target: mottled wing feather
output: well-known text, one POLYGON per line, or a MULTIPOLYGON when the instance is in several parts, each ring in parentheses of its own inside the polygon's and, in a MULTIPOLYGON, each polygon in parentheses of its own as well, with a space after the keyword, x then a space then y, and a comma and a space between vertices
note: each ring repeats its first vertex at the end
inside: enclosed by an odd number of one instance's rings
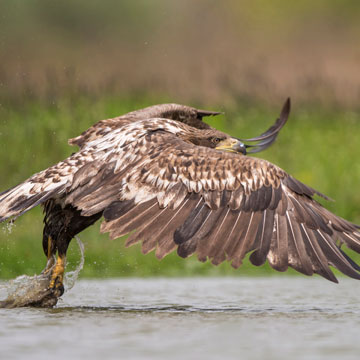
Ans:
MULTIPOLYGON (((86 152, 77 153, 62 161, 40 172, 35 174, 22 183, 0 194, 0 222, 4 221, 11 218, 14 219, 40 204, 51 198, 58 198, 65 194, 67 186, 72 182, 74 173, 84 166, 88 163, 94 160, 94 153, 86 152)), ((91 171, 87 171, 83 181, 90 181, 87 179, 91 178, 91 171)))

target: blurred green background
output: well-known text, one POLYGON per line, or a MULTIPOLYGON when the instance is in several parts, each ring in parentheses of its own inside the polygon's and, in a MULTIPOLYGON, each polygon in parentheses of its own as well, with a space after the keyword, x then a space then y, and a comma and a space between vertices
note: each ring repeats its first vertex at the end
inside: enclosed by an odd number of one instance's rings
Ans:
MULTIPOLYGON (((156 103, 175 102, 226 112, 223 116, 207 120, 214 126, 240 138, 255 136, 267 128, 276 118, 286 97, 291 96, 293 105, 290 121, 282 131, 276 144, 260 156, 274 162, 301 180, 337 201, 325 204, 329 209, 355 223, 360 223, 360 107, 360 2, 353 0, 314 1, 256 0, 251 2, 235 0, 216 1, 122 0, 88 1, 2 0, 0 4, 0 192, 71 154, 75 149, 67 146, 67 139, 77 135, 97 121, 156 103)), ((79 235, 85 245, 85 267, 81 274, 85 277, 127 276, 248 275, 278 275, 267 267, 255 268, 246 263, 238 270, 233 270, 227 263, 217 267, 200 263, 194 258, 183 260, 172 254, 160 262, 151 254, 143 256, 138 246, 124 250, 122 238, 111 242, 106 235, 99 235, 99 223, 79 235)), ((46 262, 41 247, 42 225, 42 209, 34 209, 16 221, 12 228, 5 224, 0 225, 0 278, 7 278, 26 273, 30 275, 40 272, 46 262)), ((70 267, 75 266, 80 256, 74 241, 69 254, 70 267)))

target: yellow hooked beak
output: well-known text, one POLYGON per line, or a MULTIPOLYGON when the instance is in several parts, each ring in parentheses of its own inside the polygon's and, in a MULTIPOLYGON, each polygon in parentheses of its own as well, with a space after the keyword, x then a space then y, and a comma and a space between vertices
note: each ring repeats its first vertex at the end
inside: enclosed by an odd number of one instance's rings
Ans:
POLYGON ((240 140, 233 138, 228 138, 218 143, 218 145, 216 147, 217 150, 219 150, 237 153, 241 153, 245 155, 246 155, 246 146, 240 140))

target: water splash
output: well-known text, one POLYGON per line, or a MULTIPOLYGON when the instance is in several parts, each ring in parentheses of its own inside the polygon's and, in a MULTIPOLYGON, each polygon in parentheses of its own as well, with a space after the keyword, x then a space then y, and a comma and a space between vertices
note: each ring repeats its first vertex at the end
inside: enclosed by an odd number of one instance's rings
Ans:
POLYGON ((19 276, 15 279, 9 281, 1 286, 0 294, 5 293, 6 299, 0 302, 0 307, 11 308, 29 306, 45 306, 45 302, 48 306, 52 306, 56 305, 45 301, 46 302, 41 301, 50 295, 49 289, 50 275, 41 274, 32 276, 23 275, 19 276))
POLYGON ((84 251, 84 245, 78 236, 75 236, 75 238, 79 247, 81 257, 79 263, 76 268, 75 270, 65 273, 64 280, 65 290, 66 292, 72 289, 75 284, 75 283, 78 278, 80 272, 83 268, 85 260, 84 251))
MULTIPOLYGON (((32 276, 22 275, 1 285, 0 283, 0 298, 6 300, 0 301, 0 307, 10 308, 30 306, 41 307, 51 307, 56 305, 58 299, 49 288, 52 270, 44 274, 36 275, 32 276)), ((84 264, 84 246, 80 239, 76 236, 77 243, 79 247, 81 256, 80 261, 75 270, 67 273, 64 275, 65 290, 68 291, 73 287, 84 264)))

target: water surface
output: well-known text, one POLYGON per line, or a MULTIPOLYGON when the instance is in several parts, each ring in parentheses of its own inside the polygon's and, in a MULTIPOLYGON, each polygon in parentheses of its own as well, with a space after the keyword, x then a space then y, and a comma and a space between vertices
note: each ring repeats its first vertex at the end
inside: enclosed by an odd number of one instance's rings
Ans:
POLYGON ((271 277, 267 278, 222 278, 146 279, 80 280, 69 293, 68 291, 55 309, 0 309, 0 357, 6 359, 65 359, 263 359, 358 359, 360 355, 360 283, 350 279, 341 279, 339 286, 318 278, 271 277))

